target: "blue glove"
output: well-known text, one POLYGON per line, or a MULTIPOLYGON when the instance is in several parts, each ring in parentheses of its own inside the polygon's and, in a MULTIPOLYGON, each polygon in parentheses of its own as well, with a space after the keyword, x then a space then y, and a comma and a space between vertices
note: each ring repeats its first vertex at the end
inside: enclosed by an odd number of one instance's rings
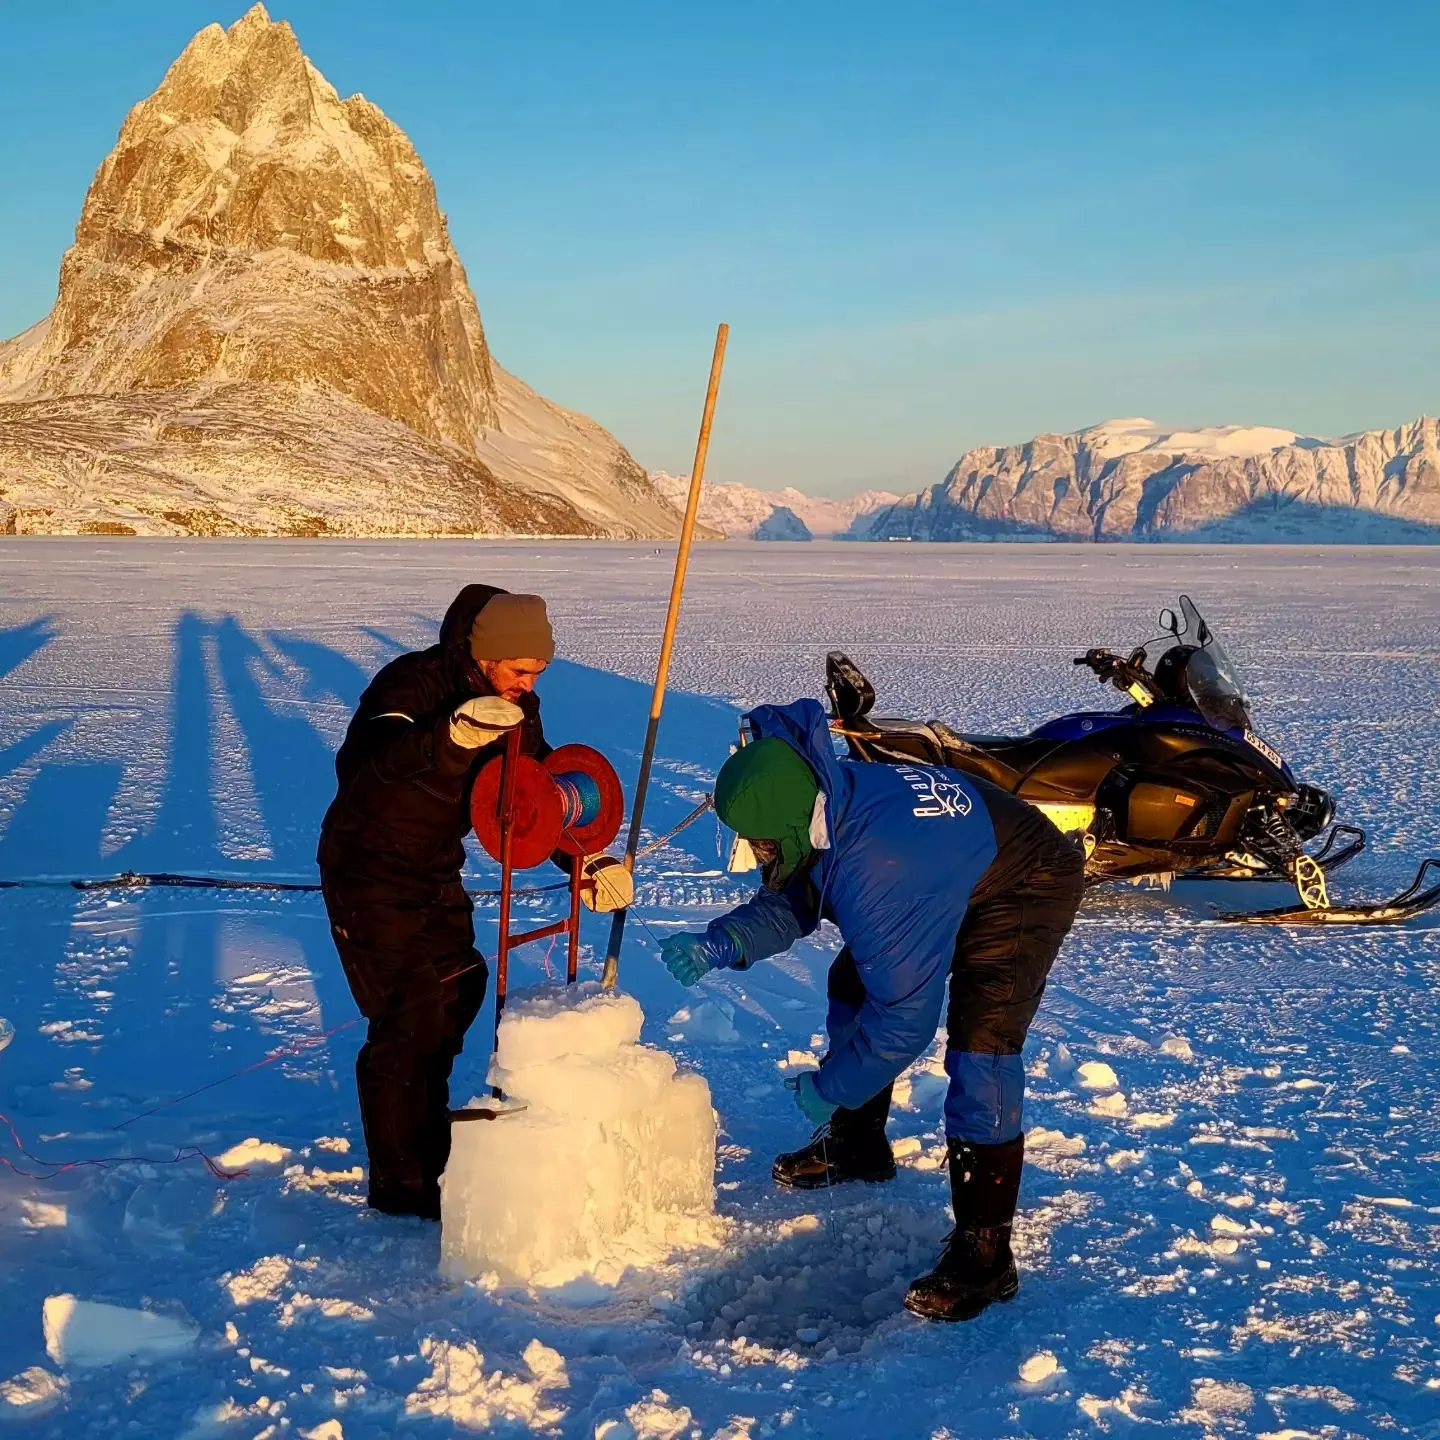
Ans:
POLYGON ((674 978, 687 987, 695 985, 710 970, 742 965, 743 953, 734 937, 721 922, 713 922, 704 933, 683 932, 660 941, 662 960, 674 978))
POLYGON ((684 986, 693 987, 706 973, 717 967, 717 961, 710 956, 707 935, 683 932, 666 938, 660 942, 661 958, 672 977, 684 986))
POLYGON ((828 1123, 838 1106, 824 1099, 819 1093, 814 1073, 807 1070, 785 1081, 786 1086, 794 1091, 797 1107, 813 1125, 820 1126, 828 1123))

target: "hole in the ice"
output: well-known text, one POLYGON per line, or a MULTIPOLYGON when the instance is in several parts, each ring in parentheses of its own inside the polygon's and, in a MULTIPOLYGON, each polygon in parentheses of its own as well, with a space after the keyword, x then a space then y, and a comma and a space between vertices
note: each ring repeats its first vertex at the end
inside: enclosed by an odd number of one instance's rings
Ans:
POLYGON ((583 1309, 607 1305, 616 1299, 617 1287, 606 1283, 592 1276, 586 1275, 577 1277, 554 1286, 536 1288, 537 1296, 543 1301, 559 1307, 583 1309))
POLYGON ((725 1265, 695 1277, 686 1285, 676 1317, 693 1343, 743 1339, 773 1348, 791 1348, 824 1357, 833 1349, 841 1355, 857 1351, 872 1331, 903 1314, 902 1299, 911 1280, 930 1269, 938 1256, 947 1218, 943 1210, 890 1204, 836 1205, 832 1212, 822 1194, 815 1212, 769 1225, 725 1265))

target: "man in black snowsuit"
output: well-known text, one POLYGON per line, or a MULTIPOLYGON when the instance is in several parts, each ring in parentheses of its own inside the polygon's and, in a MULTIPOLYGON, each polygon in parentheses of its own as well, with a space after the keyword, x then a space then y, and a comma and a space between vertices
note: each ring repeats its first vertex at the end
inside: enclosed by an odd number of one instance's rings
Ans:
MULTIPOLYGON (((332 934, 352 993, 370 1028, 356 1065, 360 1106, 369 1161, 368 1204, 389 1213, 439 1218, 439 1184, 450 1150, 448 1077, 485 996, 489 968, 475 946, 471 901, 463 886, 464 837, 470 828, 470 792, 478 771, 500 751, 511 728, 521 726, 521 752, 540 760, 548 754, 534 682, 555 654, 543 599, 477 584, 464 587, 444 617, 437 646, 400 656, 382 669, 363 694, 336 759, 338 791, 322 825, 318 857, 332 934)), ((608 856, 592 856, 583 861, 588 876, 606 868, 605 884, 581 891, 591 908, 608 909, 629 902, 629 873, 608 856)))

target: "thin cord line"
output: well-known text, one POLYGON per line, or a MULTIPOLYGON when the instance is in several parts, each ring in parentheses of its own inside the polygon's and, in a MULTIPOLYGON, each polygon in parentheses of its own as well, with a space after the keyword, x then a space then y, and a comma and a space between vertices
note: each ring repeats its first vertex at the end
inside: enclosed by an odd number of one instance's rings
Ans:
MULTIPOLYGON (((176 1163, 199 1157, 216 1178, 229 1181, 247 1176, 248 1170, 227 1171, 198 1146, 181 1147, 168 1161, 149 1161, 133 1156, 51 1161, 35 1155, 26 1148, 14 1124, 1 1112, 0 1121, 8 1131, 16 1152, 51 1172, 43 1176, 22 1168, 6 1157, 0 1157, 0 1164, 26 1179, 47 1180, 71 1169, 89 1167, 108 1168, 127 1163, 176 1163)), ((134 1124, 324 1042, 368 1020, 362 1014, 318 1034, 302 1036, 254 1061, 193 1089, 157 1103, 111 1126, 112 1133, 124 1130, 134 1124)), ((0 881, 0 888, 56 888, 99 889, 114 886, 243 889, 318 891, 321 886, 271 882, 238 881, 170 875, 148 876, 127 872, 111 881, 0 881)), ((699 818, 711 807, 710 796, 671 830, 638 853, 645 854, 659 847, 699 818)), ((591 876, 592 885, 605 888, 609 898, 618 902, 624 899, 602 868, 591 876)), ((478 968, 489 968, 482 958, 439 978, 441 987, 478 968)), ((511 891, 515 894, 547 893, 568 887, 569 882, 511 891)), ((652 927, 637 913, 637 919, 658 947, 661 941, 652 927)), ((418 997, 395 1013, 403 1014, 429 997, 418 997)), ((480 891, 471 895, 498 895, 499 891, 480 891)))

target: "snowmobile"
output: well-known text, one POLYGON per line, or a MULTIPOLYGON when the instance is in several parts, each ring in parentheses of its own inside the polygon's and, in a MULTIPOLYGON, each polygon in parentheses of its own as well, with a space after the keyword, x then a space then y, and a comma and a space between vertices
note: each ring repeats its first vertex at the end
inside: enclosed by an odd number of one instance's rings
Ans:
POLYGON ((1079 712, 1051 720, 1024 736, 961 734, 941 721, 873 717, 875 690, 856 665, 838 651, 827 656, 827 682, 832 731, 843 737, 852 759, 895 764, 924 763, 948 766, 988 780, 1036 806, 1085 848, 1087 882, 1190 879, 1285 882, 1296 887, 1298 906, 1226 915, 1227 920, 1294 925, 1391 923, 1414 915, 1440 902, 1440 858, 1425 859, 1412 884, 1384 904, 1338 905, 1330 901, 1327 877, 1365 849, 1366 834, 1358 827, 1333 823, 1335 806, 1327 791, 1298 781, 1282 756, 1255 733, 1236 667, 1188 596, 1181 596, 1178 609, 1160 613, 1162 636, 1123 656, 1095 647, 1073 661, 1129 698, 1122 710, 1079 712), (1167 647, 1150 669, 1146 645, 1167 647))

